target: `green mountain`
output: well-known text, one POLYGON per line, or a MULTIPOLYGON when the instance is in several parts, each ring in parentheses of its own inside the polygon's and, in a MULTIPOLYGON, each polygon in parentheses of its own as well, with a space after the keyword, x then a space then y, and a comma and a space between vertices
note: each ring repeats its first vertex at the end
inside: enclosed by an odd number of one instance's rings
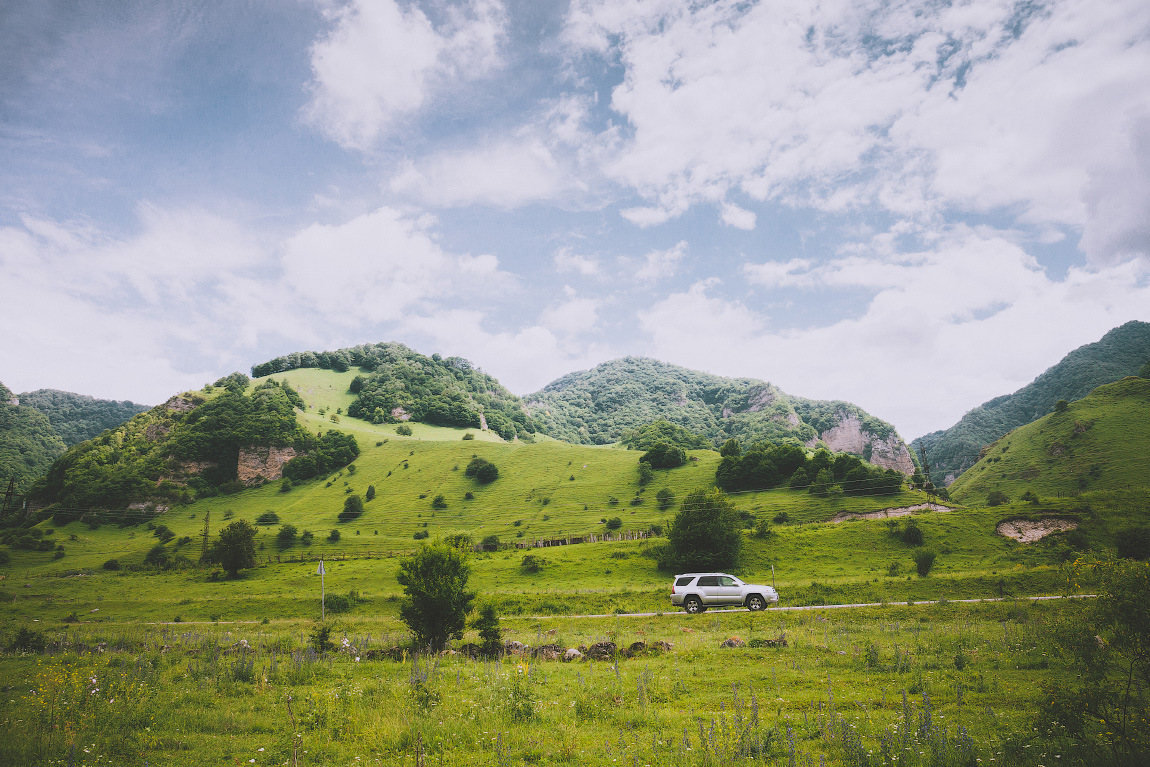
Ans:
POLYGON ((361 345, 329 352, 304 352, 283 356, 252 367, 252 375, 257 378, 307 368, 329 369, 340 373, 357 367, 363 374, 355 377, 349 387, 356 399, 347 409, 347 415, 377 424, 407 420, 447 427, 490 429, 505 439, 528 439, 537 431, 520 400, 493 378, 461 357, 423 356, 398 342, 361 345))
POLYGON ((233 492, 283 476, 304 480, 348 463, 360 452, 354 438, 331 430, 316 436, 299 424, 296 411, 305 405, 295 390, 268 380, 250 389, 247 377, 237 373, 199 392, 181 394, 117 427, 68 449, 33 486, 28 494, 37 506, 47 507, 61 525, 90 512, 106 521, 124 521, 127 508, 144 503, 160 506, 173 502, 233 492))
POLYGON ((716 447, 730 438, 738 439, 745 447, 756 442, 789 442, 812 446, 822 442, 833 451, 851 453, 880 466, 912 474, 913 464, 906 446, 891 425, 872 416, 855 405, 839 401, 816 401, 788 395, 769 382, 748 378, 726 378, 640 357, 627 357, 600 364, 595 369, 568 374, 525 399, 529 413, 547 435, 578 444, 611 444, 627 439, 633 431, 661 418, 707 438, 716 447))
POLYGON ((956 424, 948 429, 930 433, 914 440, 911 447, 917 452, 924 449, 935 484, 948 485, 979 460, 981 449, 1016 428, 1052 412, 1059 400, 1073 401, 1082 398, 1099 386, 1136 374, 1150 359, 1150 323, 1131 321, 1110 331, 1099 341, 1074 350, 1028 385, 1012 394, 995 398, 970 411, 956 424))
POLYGON ((42 389, 32 392, 21 393, 18 397, 21 405, 32 407, 45 415, 66 446, 72 446, 97 436, 106 430, 116 427, 149 408, 132 402, 97 399, 90 396, 50 389, 42 389))
POLYGON ((16 492, 22 494, 36 478, 43 474, 57 457, 64 452, 65 444, 53 429, 49 419, 36 409, 19 403, 19 399, 5 386, 0 382, 0 493, 6 492, 11 480, 15 480, 16 492))
POLYGON ((1150 486, 1150 379, 1129 377, 1099 387, 1084 398, 1057 408, 1054 412, 1014 430, 989 446, 980 460, 950 486, 951 497, 959 502, 976 505, 985 503, 992 492, 1000 492, 1013 501, 1028 491, 1041 496, 1069 495, 1085 491, 1125 489, 1150 486))

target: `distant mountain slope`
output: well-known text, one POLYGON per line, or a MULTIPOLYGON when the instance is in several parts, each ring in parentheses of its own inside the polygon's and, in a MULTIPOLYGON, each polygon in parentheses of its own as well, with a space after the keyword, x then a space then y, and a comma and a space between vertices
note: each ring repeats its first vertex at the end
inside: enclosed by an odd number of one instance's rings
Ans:
POLYGON ((252 377, 260 378, 301 368, 318 368, 344 372, 357 367, 364 373, 352 380, 351 390, 357 397, 346 412, 351 416, 377 423, 412 420, 442 426, 491 429, 505 439, 529 438, 536 430, 520 400, 497 381, 465 359, 456 357, 425 356, 397 342, 362 345, 333 351, 293 353, 252 367, 252 377))
POLYGON ((47 417, 35 409, 21 404, 15 404, 18 398, 0 382, 0 494, 6 491, 10 480, 15 479, 17 493, 23 493, 35 479, 43 474, 55 459, 65 451, 64 443, 53 429, 47 417))
POLYGON ((111 428, 118 426, 139 413, 146 411, 149 407, 128 401, 118 401, 99 399, 85 395, 51 389, 41 389, 36 391, 18 394, 20 404, 34 408, 48 417, 53 428, 68 447, 92 438, 111 428))
POLYGON ((917 452, 921 446, 925 451, 935 484, 948 485, 978 460, 980 449, 1014 429, 1051 412, 1059 400, 1073 401, 1082 398, 1099 386, 1136 374, 1150 357, 1150 323, 1131 321, 1110 331, 1100 341, 1077 348, 1029 384, 1012 394, 995 398, 970 411, 954 427, 922 436, 912 442, 912 448, 917 452))
POLYGON ((834 451, 854 453, 877 465, 909 473, 914 470, 907 448, 891 425, 872 416, 853 404, 839 401, 815 401, 789 395, 768 382, 747 378, 726 378, 641 357, 628 357, 601 364, 593 369, 566 375, 525 399, 529 413, 553 437, 580 444, 610 444, 624 438, 629 431, 661 418, 707 437, 716 445, 735 437, 746 446, 758 441, 792 441, 811 446, 822 440, 834 451))
POLYGON ((1002 491, 1013 501, 1029 490, 1041 496, 1067 495, 1088 490, 1108 490, 1150 486, 1150 380, 1130 377, 1098 388, 1085 397, 1057 411, 1012 431, 989 447, 984 457, 955 481, 950 488, 952 498, 966 504, 982 504, 992 491, 1002 491))

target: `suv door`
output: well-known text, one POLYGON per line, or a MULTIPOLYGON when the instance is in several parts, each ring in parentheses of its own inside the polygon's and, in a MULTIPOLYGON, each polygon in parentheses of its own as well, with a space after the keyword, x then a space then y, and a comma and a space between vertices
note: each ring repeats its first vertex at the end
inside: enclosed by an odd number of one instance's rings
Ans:
POLYGON ((742 600, 738 584, 730 576, 709 575, 699 577, 697 585, 705 604, 710 605, 738 603, 742 600))

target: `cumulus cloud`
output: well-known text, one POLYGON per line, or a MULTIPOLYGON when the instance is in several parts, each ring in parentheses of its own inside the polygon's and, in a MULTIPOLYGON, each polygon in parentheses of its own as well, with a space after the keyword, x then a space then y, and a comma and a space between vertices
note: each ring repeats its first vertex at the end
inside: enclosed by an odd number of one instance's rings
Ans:
POLYGON ((958 4, 858 2, 706 3, 577 1, 568 14, 564 38, 573 53, 607 57, 623 68, 623 82, 613 89, 610 106, 626 121, 626 137, 604 167, 611 178, 638 192, 647 203, 627 208, 622 215, 639 226, 657 225, 701 202, 718 203, 725 224, 750 228, 754 212, 734 207, 726 197, 736 189, 754 199, 836 211, 875 205, 899 215, 931 220, 943 211, 1004 212, 1048 234, 1051 226, 1085 232, 1084 248, 1096 263, 1146 252, 1143 218, 1134 213, 1150 181, 1150 169, 1144 161, 1145 116, 1150 108, 1150 6, 1138 0, 1119 0, 1101 5, 1064 1, 1022 6, 1005 0, 958 4), (1135 199, 1129 203, 1110 189, 1132 189, 1135 199))
POLYGON ((555 254, 553 260, 556 269, 560 274, 569 273, 576 273, 585 277, 601 276, 601 268, 598 260, 593 257, 576 253, 570 247, 562 247, 555 254))
POLYGON ((586 125, 591 98, 567 94, 543 105, 539 112, 511 131, 464 147, 438 150, 416 159, 405 161, 389 183, 390 190, 436 207, 452 207, 472 205, 511 208, 534 202, 582 198, 599 185, 597 166, 613 141, 613 131, 594 134, 586 125))
POLYGON ((640 325, 650 339, 654 356, 728 375, 752 375, 774 381, 785 390, 802 396, 849 400, 898 425, 907 439, 956 422, 969 407, 1023 386, 1073 348, 1096 340, 1111 328, 1132 318, 1150 320, 1150 290, 1133 262, 1101 270, 1071 269, 1063 280, 1051 279, 1015 241, 994 231, 958 227, 943 233, 928 249, 900 254, 879 246, 869 253, 853 253, 818 266, 798 259, 778 265, 750 264, 744 274, 765 287, 806 291, 808 300, 832 302, 840 290, 863 290, 869 296, 861 313, 807 327, 789 327, 738 301, 713 295, 716 282, 700 282, 639 312, 640 325), (909 389, 923 392, 925 396, 908 396, 909 389))
POLYGON ((635 277, 642 281, 652 282, 672 277, 676 272, 680 263, 686 256, 688 245, 686 241, 681 241, 669 249, 649 251, 643 258, 643 263, 635 273, 635 277))
POLYGON ((415 5, 402 5, 394 0, 352 0, 327 12, 333 28, 313 44, 310 55, 313 72, 312 99, 305 111, 306 118, 345 148, 368 149, 399 120, 421 109, 433 94, 486 75, 500 65, 499 48, 505 33, 506 13, 499 0, 475 0, 446 12, 447 18, 437 25, 415 5))

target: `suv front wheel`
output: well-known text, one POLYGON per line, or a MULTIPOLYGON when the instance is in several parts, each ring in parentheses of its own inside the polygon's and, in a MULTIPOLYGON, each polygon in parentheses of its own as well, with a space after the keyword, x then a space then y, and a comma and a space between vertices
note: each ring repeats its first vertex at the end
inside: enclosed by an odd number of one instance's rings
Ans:
POLYGON ((760 611, 767 607, 764 599, 761 595, 753 594, 746 598, 746 607, 751 611, 760 611))
POLYGON ((683 605, 683 609, 690 614, 705 612, 706 608, 697 597, 691 596, 685 599, 683 605))

